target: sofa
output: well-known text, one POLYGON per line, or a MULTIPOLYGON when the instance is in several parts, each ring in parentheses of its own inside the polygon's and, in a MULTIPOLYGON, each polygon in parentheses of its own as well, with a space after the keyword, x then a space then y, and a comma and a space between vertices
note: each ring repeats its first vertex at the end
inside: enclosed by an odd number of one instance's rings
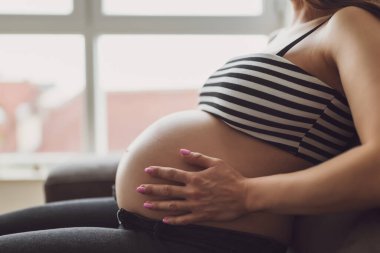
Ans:
MULTIPOLYGON (((305 216, 298 216, 295 221, 294 232, 294 236, 292 246, 288 253, 380 253, 380 209, 323 215, 305 216)), ((74 163, 74 162, 62 164, 52 169, 48 176, 44 186, 46 202, 50 202, 74 199, 104 197, 114 195, 114 188, 115 176, 119 157, 112 156, 112 157, 93 159, 91 161, 74 163)))

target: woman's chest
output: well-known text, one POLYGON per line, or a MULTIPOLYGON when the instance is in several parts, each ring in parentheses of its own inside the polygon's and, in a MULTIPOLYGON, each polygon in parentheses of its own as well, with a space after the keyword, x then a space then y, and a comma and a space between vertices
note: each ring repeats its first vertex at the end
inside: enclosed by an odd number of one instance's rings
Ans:
MULTIPOLYGON (((344 91, 343 87, 336 64, 334 62, 329 49, 330 43, 326 37, 323 29, 322 29, 307 37, 299 43, 291 48, 289 50, 283 57, 292 63, 323 82, 344 95, 344 91)), ((298 33, 280 32, 268 45, 264 52, 265 53, 276 54, 301 35, 298 33)))

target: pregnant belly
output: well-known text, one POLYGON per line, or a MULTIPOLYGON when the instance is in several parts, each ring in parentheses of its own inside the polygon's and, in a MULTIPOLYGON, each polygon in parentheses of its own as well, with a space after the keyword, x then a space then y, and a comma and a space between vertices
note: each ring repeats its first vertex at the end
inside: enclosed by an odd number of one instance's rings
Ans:
MULTIPOLYGON (((217 118, 208 113, 198 110, 192 110, 172 114, 157 121, 140 134, 128 148, 127 152, 123 156, 119 164, 116 179, 116 196, 119 207, 144 216, 159 220, 168 215, 173 214, 165 211, 154 211, 143 208, 143 203, 147 200, 160 199, 156 197, 146 196, 136 192, 136 188, 141 184, 154 184, 158 183, 173 184, 173 182, 152 178, 144 172, 144 168, 152 165, 167 166, 189 171, 195 171, 200 169, 184 162, 178 153, 180 148, 184 148, 203 153, 207 155, 223 159, 246 177, 257 177, 281 173, 291 172, 309 167, 311 164, 303 160, 266 143, 234 130, 217 118)), ((288 242, 290 236, 292 217, 259 212, 255 212, 229 222, 210 222, 198 223, 203 225, 230 229, 260 234, 271 237, 283 242, 288 242)))

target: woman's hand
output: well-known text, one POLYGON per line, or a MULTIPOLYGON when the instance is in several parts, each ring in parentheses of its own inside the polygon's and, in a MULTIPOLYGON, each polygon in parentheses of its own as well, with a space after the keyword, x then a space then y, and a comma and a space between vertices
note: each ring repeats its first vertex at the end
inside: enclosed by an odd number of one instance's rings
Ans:
POLYGON ((221 159, 209 157, 202 154, 183 149, 179 152, 187 163, 198 166, 206 169, 196 172, 190 172, 167 167, 153 166, 146 168, 145 172, 154 177, 182 183, 184 186, 149 184, 142 185, 137 188, 137 192, 147 195, 162 196, 180 200, 148 201, 144 203, 144 207, 153 210, 178 211, 186 212, 186 214, 173 217, 164 217, 163 222, 171 224, 186 224, 204 221, 223 221, 235 219, 248 212, 246 205, 247 188, 246 179, 247 179, 221 159))

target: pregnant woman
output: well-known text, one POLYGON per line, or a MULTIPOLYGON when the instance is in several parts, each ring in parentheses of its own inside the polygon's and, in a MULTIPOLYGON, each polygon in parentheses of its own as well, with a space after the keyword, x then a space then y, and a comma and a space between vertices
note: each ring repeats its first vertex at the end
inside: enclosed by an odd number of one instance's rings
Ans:
POLYGON ((0 248, 15 250, 28 242, 36 248, 66 252, 71 250, 99 252, 105 249, 120 252, 285 252, 292 236, 293 215, 323 213, 370 208, 378 205, 380 201, 379 177, 380 125, 380 91, 378 66, 380 62, 380 1, 338 1, 292 0, 295 15, 293 26, 276 33, 265 52, 234 57, 214 73, 201 88, 198 109, 171 114, 159 120, 145 130, 130 146, 120 162, 116 178, 117 216, 122 229, 112 232, 106 229, 90 230, 75 228, 0 236, 0 248))

